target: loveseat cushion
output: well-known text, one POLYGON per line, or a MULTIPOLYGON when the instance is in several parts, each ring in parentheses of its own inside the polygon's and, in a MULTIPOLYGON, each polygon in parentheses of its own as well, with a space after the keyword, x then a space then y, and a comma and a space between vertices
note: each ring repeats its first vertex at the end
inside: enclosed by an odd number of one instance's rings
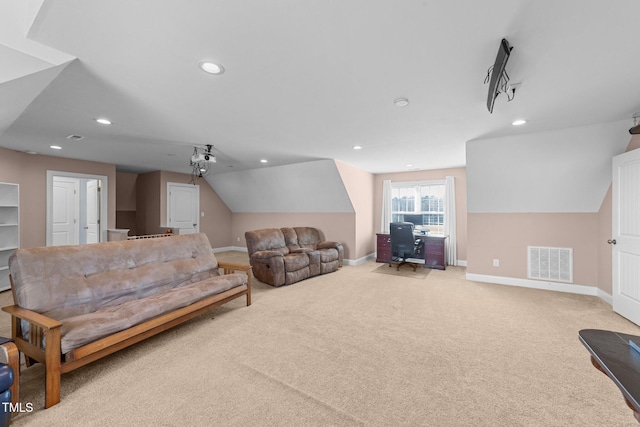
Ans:
POLYGON ((322 241, 322 237, 319 230, 315 228, 311 227, 294 227, 293 229, 297 238, 297 244, 301 247, 306 248, 310 248, 315 250, 318 244, 322 241))
POLYGON ((339 255, 337 249, 333 248, 329 248, 327 249, 321 249, 318 251, 320 254, 320 260, 322 263, 326 263, 336 261, 338 261, 338 257, 339 255))
POLYGON ((296 271, 309 266, 309 256, 305 253, 291 253, 284 257, 285 266, 285 270, 288 272, 296 271))
POLYGON ((247 248, 250 255, 256 252, 268 250, 275 251, 285 255, 289 253, 282 230, 274 228, 264 229, 246 232, 245 237, 247 244, 247 248))

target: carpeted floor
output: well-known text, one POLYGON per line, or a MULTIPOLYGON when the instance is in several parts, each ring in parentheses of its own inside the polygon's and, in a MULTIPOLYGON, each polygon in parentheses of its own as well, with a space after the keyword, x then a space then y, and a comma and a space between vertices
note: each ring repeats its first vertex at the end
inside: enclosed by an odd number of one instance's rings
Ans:
POLYGON ((387 274, 396 277, 405 277, 417 279, 424 279, 431 270, 430 268, 417 267, 415 272, 410 265, 401 265, 399 269, 395 266, 390 264, 377 264, 379 265, 373 272, 381 274, 387 274))
MULTIPOLYGON (((20 414, 13 420, 13 426, 356 426, 631 426, 637 424, 614 384, 590 365, 588 353, 578 340, 578 330, 588 328, 608 329, 640 335, 640 328, 613 313, 609 305, 593 297, 465 281, 465 269, 460 267, 429 271, 425 277, 415 278, 376 273, 380 265, 370 262, 277 289, 254 281, 252 306, 245 307, 241 298, 192 321, 63 376, 60 404, 44 411, 44 374, 40 364, 22 371, 21 401, 34 403, 34 412, 20 414)), ((219 260, 246 261, 246 253, 218 253, 219 260)), ((0 333, 8 334, 9 318, 3 313, 0 319, 0 333)), ((1 305, 11 304, 10 292, 0 294, 1 305)))

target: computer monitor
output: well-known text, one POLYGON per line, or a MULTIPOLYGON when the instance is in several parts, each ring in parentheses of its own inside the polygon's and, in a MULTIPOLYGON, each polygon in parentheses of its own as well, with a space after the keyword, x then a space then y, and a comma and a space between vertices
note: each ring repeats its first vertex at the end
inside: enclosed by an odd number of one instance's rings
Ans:
POLYGON ((404 222, 408 222, 413 223, 415 227, 422 227, 423 225, 423 217, 420 213, 419 215, 415 214, 405 214, 404 217, 404 222))

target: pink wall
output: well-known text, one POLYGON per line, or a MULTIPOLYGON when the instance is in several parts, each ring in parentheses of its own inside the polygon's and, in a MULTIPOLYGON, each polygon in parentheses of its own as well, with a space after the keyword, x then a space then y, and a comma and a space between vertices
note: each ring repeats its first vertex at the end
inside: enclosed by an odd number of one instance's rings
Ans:
POLYGON ((466 168, 450 168, 452 169, 431 170, 375 175, 375 187, 374 210, 373 233, 380 232, 382 212, 382 186, 384 180, 389 179, 394 182, 415 181, 444 180, 446 176, 453 176, 455 181, 456 203, 456 208, 457 260, 466 260, 470 257, 468 256, 467 229, 467 193, 466 172, 466 168))
POLYGON ((349 259, 354 259, 354 248, 356 239, 355 228, 355 213, 234 213, 232 219, 232 245, 246 247, 246 241, 244 237, 245 231, 267 228, 274 228, 304 226, 316 227, 323 232, 326 240, 341 241, 345 249, 344 258, 349 259))
MULTIPOLYGON (((526 250, 527 246, 546 246, 569 247, 574 249, 574 283, 578 285, 594 286, 610 295, 612 291, 612 256, 611 247, 606 241, 612 237, 612 196, 610 187, 604 198, 599 211, 592 213, 558 213, 536 214, 531 213, 513 214, 502 213, 468 214, 468 273, 513 278, 527 278, 527 263, 526 250), (500 259, 500 267, 492 267, 492 259, 500 259)), ((626 151, 640 148, 640 135, 634 135, 631 140, 626 151)))
MULTIPOLYGON (((202 179, 197 182, 200 189, 200 212, 204 212, 204 217, 200 217, 200 231, 207 235, 213 248, 217 248, 230 246, 232 239, 232 231, 231 227, 232 219, 232 214, 230 210, 206 180, 202 179)), ((185 184, 190 184, 191 175, 164 171, 161 172, 160 193, 160 220, 162 225, 166 225, 167 183, 171 182, 185 184)))
POLYGON ((136 182, 138 175, 133 173, 116 172, 116 177, 117 181, 116 186, 116 211, 136 211, 136 182))
POLYGON ((0 181, 20 184, 20 242, 22 248, 44 246, 46 242, 46 178, 47 170, 76 173, 107 176, 108 182, 108 228, 115 228, 116 184, 116 176, 115 165, 42 155, 32 155, 17 151, 0 148, 0 181))
MULTIPOLYGON (((164 171, 156 171, 137 175, 126 173, 118 173, 118 209, 134 209, 136 221, 136 234, 153 234, 159 231, 156 228, 166 226, 167 183, 172 182, 184 184, 190 184, 191 175, 164 171)), ((200 231, 207 235, 213 248, 217 248, 230 246, 232 241, 231 234, 231 212, 220 198, 205 180, 200 180, 198 184, 200 189, 200 212, 204 212, 204 217, 200 217, 200 231)))
POLYGON ((150 173, 139 174, 136 181, 136 232, 138 235, 155 234, 159 232, 158 228, 163 225, 161 221, 161 213, 162 211, 160 198, 161 188, 161 180, 160 171, 148 172, 150 173))
POLYGON ((598 237, 597 242, 598 260, 598 276, 597 287, 612 296, 612 251, 611 246, 606 242, 612 237, 612 190, 610 186, 604 199, 598 214, 598 237))
MULTIPOLYGON (((599 220, 599 229, 597 246, 598 252, 598 287, 605 292, 612 295, 612 248, 607 242, 612 236, 612 190, 610 186, 601 206, 598 216, 599 220)), ((640 148, 640 135, 633 135, 626 150, 626 152, 640 148)))
POLYGON ((376 252, 376 243, 373 224, 374 216, 374 175, 342 162, 337 161, 335 162, 355 211, 355 240, 354 244, 355 250, 351 252, 353 260, 358 260, 376 252))
POLYGON ((574 284, 593 286, 598 284, 598 253, 597 246, 599 218, 597 213, 474 213, 468 215, 468 259, 467 272, 475 274, 527 279, 527 246, 541 246, 573 248, 574 268, 574 284), (493 267, 493 259, 499 259, 499 267, 493 267))

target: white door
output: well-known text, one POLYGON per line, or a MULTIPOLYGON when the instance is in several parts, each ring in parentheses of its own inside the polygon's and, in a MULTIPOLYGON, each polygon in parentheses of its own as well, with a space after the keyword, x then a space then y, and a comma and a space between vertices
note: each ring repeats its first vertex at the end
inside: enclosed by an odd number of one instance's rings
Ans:
POLYGON ((613 162, 612 193, 613 203, 612 211, 613 235, 610 241, 612 245, 612 288, 613 292, 612 299, 614 311, 640 326, 640 150, 634 150, 614 157, 613 162))
POLYGON ((79 228, 78 220, 79 214, 79 183, 78 179, 59 177, 55 177, 53 181, 53 188, 52 225, 53 229, 52 234, 52 245, 73 245, 78 244, 79 228))
POLYGON ((199 186, 187 184, 167 183, 167 226, 180 229, 179 234, 187 234, 199 232, 199 186))
POLYGON ((99 206, 99 185, 98 180, 90 180, 86 182, 86 204, 85 208, 86 216, 86 223, 85 227, 86 231, 86 243, 99 243, 99 215, 100 211, 99 206))

